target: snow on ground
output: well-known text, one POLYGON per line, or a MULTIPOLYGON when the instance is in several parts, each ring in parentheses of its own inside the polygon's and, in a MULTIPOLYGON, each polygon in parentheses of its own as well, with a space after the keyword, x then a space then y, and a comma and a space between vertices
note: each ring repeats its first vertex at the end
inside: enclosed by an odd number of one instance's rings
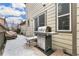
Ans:
POLYGON ((24 47, 26 42, 26 37, 22 35, 18 35, 16 39, 11 40, 7 40, 7 41, 3 54, 3 56, 36 56, 36 55, 33 50, 29 47, 26 46, 27 48, 24 47))

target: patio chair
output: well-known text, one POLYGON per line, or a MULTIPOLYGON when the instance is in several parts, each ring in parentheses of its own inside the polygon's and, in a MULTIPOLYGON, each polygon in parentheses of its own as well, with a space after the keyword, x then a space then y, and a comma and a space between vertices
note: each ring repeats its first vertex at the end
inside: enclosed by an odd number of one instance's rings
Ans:
MULTIPOLYGON (((28 27, 26 33, 26 39, 27 43, 25 43, 29 45, 30 48, 31 43, 38 41, 37 40, 37 36, 34 35, 31 27, 28 27)), ((32 45, 33 45, 33 44, 32 43, 32 45)))

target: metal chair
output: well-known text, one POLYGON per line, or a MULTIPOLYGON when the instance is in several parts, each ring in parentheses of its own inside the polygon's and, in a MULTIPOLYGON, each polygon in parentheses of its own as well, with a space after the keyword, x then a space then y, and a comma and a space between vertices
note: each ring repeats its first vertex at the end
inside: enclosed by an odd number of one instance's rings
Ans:
POLYGON ((28 27, 26 31, 26 40, 29 45, 30 48, 30 44, 35 41, 37 40, 37 36, 34 36, 33 32, 31 27, 28 27))

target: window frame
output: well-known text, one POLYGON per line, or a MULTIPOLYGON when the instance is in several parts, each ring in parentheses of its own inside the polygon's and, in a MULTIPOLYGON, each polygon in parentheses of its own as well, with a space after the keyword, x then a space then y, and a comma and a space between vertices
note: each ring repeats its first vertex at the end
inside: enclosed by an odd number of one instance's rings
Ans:
POLYGON ((44 18, 45 16, 44 21, 44 27, 46 24, 45 19, 46 21, 45 17, 46 18, 45 14, 46 16, 45 12, 43 13, 41 13, 38 17, 38 23, 39 21, 38 26, 40 26, 39 17, 44 14, 44 18))
MULTIPOLYGON (((45 12, 47 11, 43 12, 33 18, 34 20, 34 24, 35 22, 36 17, 37 19, 37 23, 39 28, 39 16, 43 15, 44 13, 45 15, 45 20, 44 18, 45 23, 44 21, 44 26, 47 25, 47 17, 46 19, 47 12, 45 12)), ((34 26, 34 31, 35 29, 35 24, 34 26)))
POLYGON ((37 31, 35 27, 39 27, 38 26, 38 21, 38 17, 35 17, 34 20, 34 27, 34 31, 37 31), (37 22, 37 25, 37 26, 35 26, 36 25, 35 22, 37 22), (36 20, 37 18, 37 21, 36 20))
POLYGON ((69 13, 60 15, 61 16, 58 16, 58 3, 57 6, 57 32, 71 32, 72 30, 71 26, 72 28, 71 21, 71 3, 69 3, 69 13), (66 16, 69 15, 69 30, 59 30, 58 21, 59 21, 58 17, 60 17, 66 16))

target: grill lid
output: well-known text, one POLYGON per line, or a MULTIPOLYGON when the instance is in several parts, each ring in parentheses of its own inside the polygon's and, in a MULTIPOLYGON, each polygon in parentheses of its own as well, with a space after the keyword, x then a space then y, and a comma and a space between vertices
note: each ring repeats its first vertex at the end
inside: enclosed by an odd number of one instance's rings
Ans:
POLYGON ((41 26, 43 27, 38 27, 38 31, 41 32, 51 32, 51 28, 48 26, 41 26))

